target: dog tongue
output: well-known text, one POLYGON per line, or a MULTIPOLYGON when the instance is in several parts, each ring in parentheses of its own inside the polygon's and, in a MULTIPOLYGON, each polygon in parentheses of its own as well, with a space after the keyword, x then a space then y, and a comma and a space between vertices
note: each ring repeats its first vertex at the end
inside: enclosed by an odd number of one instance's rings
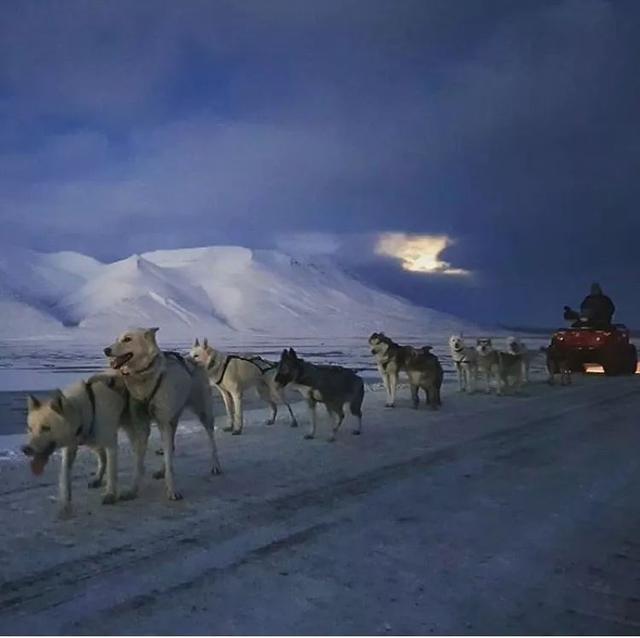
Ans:
POLYGON ((37 455, 32 458, 30 465, 33 474, 38 476, 42 474, 49 458, 42 455, 37 455))

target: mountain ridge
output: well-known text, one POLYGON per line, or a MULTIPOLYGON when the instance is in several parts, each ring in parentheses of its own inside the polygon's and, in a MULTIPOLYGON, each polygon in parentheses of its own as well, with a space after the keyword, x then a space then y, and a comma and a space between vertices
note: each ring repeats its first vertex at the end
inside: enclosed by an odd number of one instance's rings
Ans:
POLYGON ((103 263, 78 252, 42 253, 16 250, 0 259, 0 306, 10 314, 12 320, 0 323, 0 338, 33 338, 39 336, 65 336, 113 333, 134 325, 158 325, 167 337, 189 334, 214 334, 225 337, 242 333, 303 336, 358 335, 384 330, 392 334, 448 333, 475 328, 474 324, 448 314, 413 304, 409 301, 371 286, 326 259, 319 263, 298 259, 278 250, 252 249, 240 246, 206 246, 198 248, 149 251, 110 263, 103 263))

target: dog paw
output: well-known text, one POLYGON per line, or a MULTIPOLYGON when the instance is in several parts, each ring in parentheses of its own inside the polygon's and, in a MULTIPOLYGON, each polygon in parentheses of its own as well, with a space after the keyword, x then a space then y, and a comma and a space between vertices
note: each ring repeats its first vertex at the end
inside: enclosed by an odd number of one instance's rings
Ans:
POLYGON ((297 421, 293 421, 290 423, 290 427, 293 428, 297 428, 299 425, 297 421))
POLYGON ((304 439, 309 440, 313 439, 314 438, 314 434, 310 434, 308 433, 304 435, 304 439))
POLYGON ((385 406, 387 408, 394 408, 395 406, 395 404, 393 403, 386 403, 385 406))
POLYGON ((236 429, 232 430, 232 435, 237 436, 242 434, 242 430, 241 430, 236 429))
POLYGON ((174 492, 169 492, 168 491, 167 496, 170 501, 179 501, 183 499, 183 498, 182 494, 176 491, 172 491, 174 492))
POLYGON ((351 433, 352 435, 357 436, 361 435, 361 430, 357 429, 355 429, 351 431, 351 433))
POLYGON ((275 419, 269 419, 265 421, 265 425, 268 426, 274 425, 275 423, 275 419))
POLYGON ((129 489, 130 490, 125 490, 120 493, 119 496, 119 500, 122 501, 126 501, 133 500, 137 498, 138 494, 137 490, 129 489))
POLYGON ((155 454, 158 456, 164 456, 164 452, 163 448, 159 448, 155 450, 155 454))
POLYGON ((211 470, 211 474, 214 475, 220 475, 222 474, 222 470, 220 466, 213 466, 211 470))
POLYGON ((165 473, 164 469, 163 469, 155 471, 152 475, 153 479, 157 480, 164 479, 165 475, 165 473))
POLYGON ((116 494, 110 493, 103 495, 102 501, 102 505, 112 505, 116 503, 118 499, 116 494))
POLYGON ((91 489, 96 489, 102 486, 102 480, 97 478, 93 479, 88 482, 88 488, 91 489))

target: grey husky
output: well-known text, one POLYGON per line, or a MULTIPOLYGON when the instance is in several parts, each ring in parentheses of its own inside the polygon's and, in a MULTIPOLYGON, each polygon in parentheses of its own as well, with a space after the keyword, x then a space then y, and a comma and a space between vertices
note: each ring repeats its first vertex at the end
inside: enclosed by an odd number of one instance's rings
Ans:
POLYGON ((483 374, 485 381, 485 390, 487 394, 491 392, 491 383, 495 378, 496 388, 496 392, 498 395, 502 394, 501 379, 499 361, 499 352, 493 348, 492 338, 478 338, 476 347, 477 357, 477 370, 483 374))
POLYGON ((549 385, 554 385, 556 375, 559 375, 560 385, 570 385, 572 382, 572 362, 571 357, 568 353, 564 352, 552 344, 548 347, 543 349, 546 354, 546 363, 548 374, 548 381, 549 385))
POLYGON ((32 395, 27 396, 28 414, 27 419, 28 439, 22 450, 25 455, 31 458, 31 469, 36 476, 42 473, 52 453, 57 449, 62 450, 59 480, 59 498, 60 516, 65 517, 71 514, 71 472, 79 446, 87 446, 94 452, 98 460, 97 477, 88 484, 90 488, 101 487, 106 470, 107 482, 102 504, 114 504, 117 499, 126 500, 136 497, 144 470, 144 460, 149 433, 149 423, 143 414, 136 414, 129 404, 129 398, 123 383, 112 374, 106 372, 68 387, 64 391, 56 390, 52 398, 42 401, 32 395), (118 445, 117 434, 119 426, 124 429, 136 454, 136 464, 132 488, 117 494, 117 461, 118 445))
POLYGON ((509 352, 497 351, 499 373, 503 391, 513 387, 515 392, 519 392, 523 383, 523 362, 524 356, 520 354, 513 354, 509 352))
POLYGON ((173 462, 175 436, 179 420, 186 407, 198 417, 206 432, 210 444, 211 474, 221 474, 214 435, 214 418, 208 378, 204 370, 199 366, 186 360, 177 353, 161 351, 156 341, 157 328, 130 330, 124 333, 111 345, 104 349, 112 368, 118 371, 132 398, 141 404, 160 429, 164 456, 164 469, 154 474, 155 479, 164 477, 168 499, 179 500, 182 496, 175 486, 173 462))
POLYGON ((305 436, 306 440, 314 438, 316 430, 316 403, 324 403, 328 412, 335 420, 328 442, 333 442, 345 416, 344 405, 349 402, 350 412, 357 420, 357 426, 352 430, 352 434, 357 435, 361 434, 362 418, 362 404, 364 397, 364 384, 361 378, 353 371, 343 367, 330 365, 316 365, 299 358, 293 348, 282 350, 275 379, 276 383, 282 388, 290 385, 301 393, 307 400, 311 415, 311 428, 305 436))

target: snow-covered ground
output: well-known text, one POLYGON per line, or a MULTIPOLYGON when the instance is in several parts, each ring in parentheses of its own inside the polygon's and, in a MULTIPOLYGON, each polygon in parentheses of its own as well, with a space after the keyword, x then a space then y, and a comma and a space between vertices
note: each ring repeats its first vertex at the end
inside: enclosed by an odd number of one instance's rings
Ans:
MULTIPOLYGON (((365 398, 363 436, 350 436, 348 419, 335 444, 326 443, 328 422, 323 416, 315 442, 302 439, 307 410, 296 404, 302 428, 290 429, 284 416, 273 427, 264 427, 265 410, 248 411, 245 435, 236 438, 218 431, 218 443, 224 475, 208 476, 203 432, 189 421, 178 430, 176 472, 185 500, 174 504, 165 499, 162 483, 146 479, 139 500, 102 507, 98 493, 85 487, 94 463, 82 452, 75 473, 75 517, 69 521, 55 520, 56 460, 40 478, 31 477, 26 463, 0 463, 0 615, 3 633, 35 634, 284 634, 637 633, 640 614, 637 603, 637 569, 640 516, 637 506, 638 378, 577 377, 572 388, 549 388, 538 374, 523 396, 462 396, 446 385, 440 412, 410 410, 405 387, 395 410, 385 409, 383 393, 371 386, 365 398)), ((125 447, 121 456, 122 482, 130 481, 132 456, 125 447)), ((161 460, 150 454, 148 466, 153 467, 161 460)))

